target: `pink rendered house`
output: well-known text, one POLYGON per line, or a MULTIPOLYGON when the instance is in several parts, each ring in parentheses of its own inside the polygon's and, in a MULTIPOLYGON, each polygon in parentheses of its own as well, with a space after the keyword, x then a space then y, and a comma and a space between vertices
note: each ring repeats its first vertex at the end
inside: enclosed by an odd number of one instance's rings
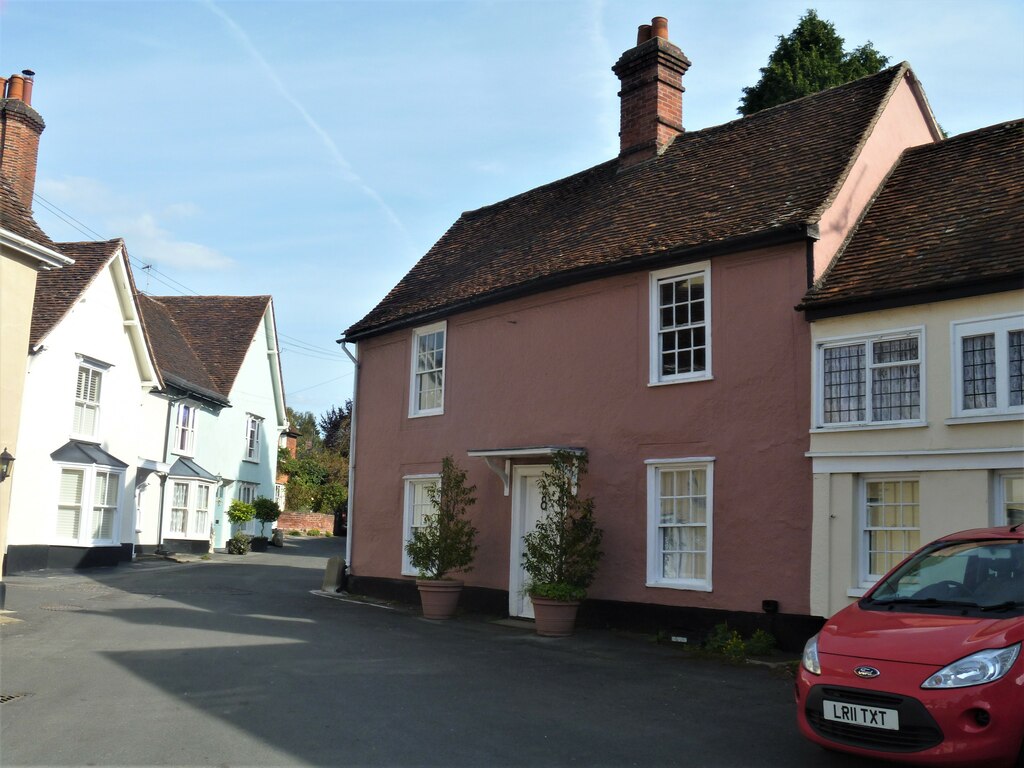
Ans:
POLYGON ((358 365, 349 524, 350 590, 415 601, 414 573, 404 555, 404 543, 427 507, 424 488, 438 476, 443 456, 451 453, 477 487, 472 517, 479 531, 476 567, 467 575, 463 606, 529 619, 533 609, 522 590, 521 537, 539 516, 536 480, 554 450, 562 446, 586 450, 591 460, 583 491, 595 497, 605 554, 580 620, 698 634, 726 619, 739 628, 770 627, 785 646, 796 646, 821 623, 809 611, 812 479, 809 450, 811 332, 795 306, 822 272, 903 149, 941 137, 916 78, 906 64, 721 126, 685 133, 682 126, 682 77, 691 63, 668 38, 665 19, 656 19, 612 68, 621 81, 621 154, 605 163, 463 216, 371 312, 345 332, 343 342, 356 344, 358 365))

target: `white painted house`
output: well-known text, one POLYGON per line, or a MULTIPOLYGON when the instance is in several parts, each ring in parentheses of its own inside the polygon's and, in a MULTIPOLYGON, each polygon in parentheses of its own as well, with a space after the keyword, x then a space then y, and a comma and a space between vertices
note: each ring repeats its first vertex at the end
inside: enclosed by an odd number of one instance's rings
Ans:
POLYGON ((9 573, 51 567, 78 567, 115 563, 132 557, 137 525, 136 484, 150 471, 158 468, 158 441, 140 425, 152 392, 161 383, 146 340, 124 243, 118 239, 104 242, 56 244, 60 251, 75 261, 59 271, 41 273, 37 278, 26 376, 17 449, 18 473, 13 477, 6 566, 9 573))
MULTIPOLYGON (((142 501, 140 545, 144 551, 164 550, 201 552, 223 547, 234 531, 225 514, 234 498, 249 502, 262 495, 274 499, 278 439, 287 424, 272 299, 268 296, 246 297, 218 296, 159 297, 139 296, 139 300, 165 387, 147 400, 145 420, 151 430, 159 423, 163 438, 161 460, 167 467, 160 495, 142 501)), ((258 522, 242 527, 247 533, 259 534, 258 522)))

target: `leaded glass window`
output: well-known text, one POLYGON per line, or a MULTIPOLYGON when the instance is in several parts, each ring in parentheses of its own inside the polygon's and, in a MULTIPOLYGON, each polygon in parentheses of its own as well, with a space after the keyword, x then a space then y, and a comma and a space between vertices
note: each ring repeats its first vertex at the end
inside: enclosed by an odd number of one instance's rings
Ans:
POLYGON ((905 421, 921 419, 921 382, 920 335, 914 334, 893 338, 868 338, 851 343, 824 345, 821 349, 821 417, 824 424, 842 424, 905 421))

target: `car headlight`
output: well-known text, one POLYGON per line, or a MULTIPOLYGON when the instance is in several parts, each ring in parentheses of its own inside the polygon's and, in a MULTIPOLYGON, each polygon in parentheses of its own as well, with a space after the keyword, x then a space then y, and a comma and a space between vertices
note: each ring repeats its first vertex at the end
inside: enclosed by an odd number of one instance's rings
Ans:
POLYGON ((818 653, 818 634, 808 640, 804 648, 802 658, 802 665, 805 670, 815 675, 821 675, 821 668, 818 653))
POLYGON ((926 679, 921 687, 927 689, 959 688, 973 686, 992 682, 1001 678, 1010 670, 1018 656, 1021 648, 1021 642, 1006 648, 981 651, 954 662, 926 679))

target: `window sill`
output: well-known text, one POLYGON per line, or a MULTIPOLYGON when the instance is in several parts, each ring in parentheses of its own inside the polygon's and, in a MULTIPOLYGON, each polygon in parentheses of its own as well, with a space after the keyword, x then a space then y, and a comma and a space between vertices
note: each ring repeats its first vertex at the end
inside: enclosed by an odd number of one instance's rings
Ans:
POLYGON ((699 382, 714 381, 714 376, 709 374, 708 375, 683 378, 660 381, 648 381, 648 387, 659 387, 676 385, 699 382))
POLYGON ((847 590, 847 597, 856 598, 862 598, 866 593, 874 584, 869 584, 869 585, 857 588, 851 588, 847 590))
POLYGON ((649 588, 657 588, 688 591, 709 592, 713 591, 709 583, 665 581, 649 581, 644 585, 649 588))
POLYGON ((950 426, 965 424, 1019 421, 1024 420, 1024 412, 1017 412, 1015 413, 1003 413, 968 416, 956 416, 946 419, 944 423, 950 426))
POLYGON ((413 413, 409 413, 408 418, 413 419, 435 416, 439 416, 444 415, 444 409, 438 410, 428 411, 413 413))
POLYGON ((901 429, 917 429, 926 428, 930 425, 925 421, 913 421, 911 422, 883 422, 867 424, 841 424, 813 427, 808 431, 812 434, 826 434, 836 432, 844 432, 901 429))
POLYGON ((256 465, 260 464, 260 463, 259 459, 256 459, 244 458, 243 461, 250 464, 254 464, 256 465))

